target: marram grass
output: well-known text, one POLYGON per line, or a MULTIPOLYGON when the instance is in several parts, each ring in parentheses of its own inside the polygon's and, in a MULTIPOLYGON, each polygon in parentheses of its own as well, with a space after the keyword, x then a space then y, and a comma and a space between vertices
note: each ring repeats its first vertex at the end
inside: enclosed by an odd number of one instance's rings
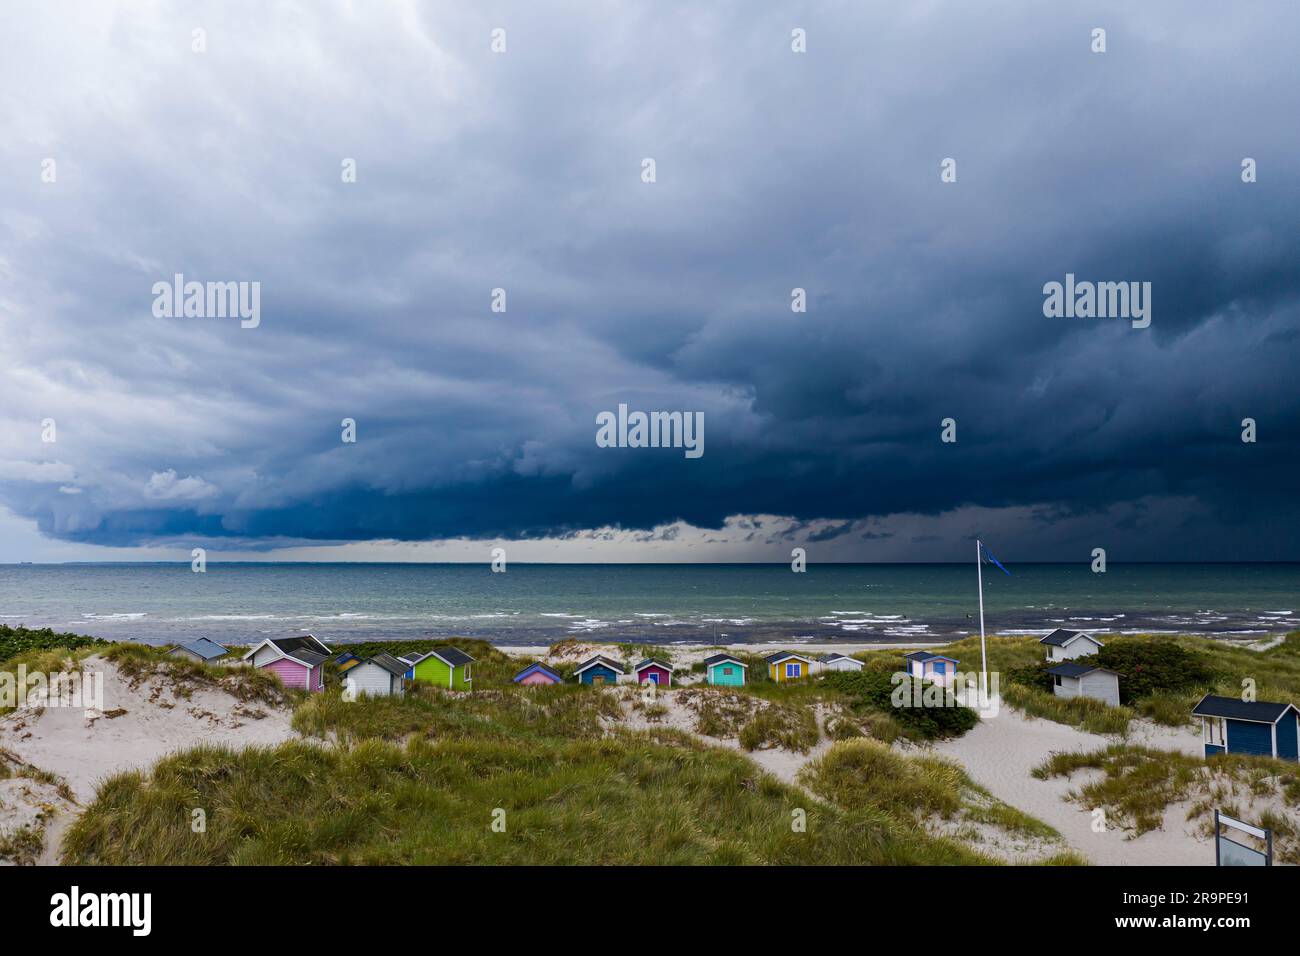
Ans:
MULTIPOLYGON (((633 733, 621 728, 618 695, 578 686, 484 689, 464 694, 418 685, 405 697, 344 701, 336 689, 317 695, 290 694, 295 728, 307 738, 275 747, 243 750, 203 747, 164 758, 149 773, 127 772, 103 782, 93 803, 64 836, 62 860, 77 864, 868 864, 977 864, 997 862, 953 838, 933 835, 896 809, 884 792, 837 801, 770 778, 743 756, 666 727, 633 733)), ((757 747, 779 739, 797 749, 817 742, 813 700, 805 691, 776 693, 765 709, 771 726, 755 725, 752 711, 739 729, 757 747)), ((887 769, 894 785, 928 776, 932 762, 897 756, 887 769)), ((158 665, 146 652, 117 651, 119 663, 148 673, 158 665)), ((170 677, 203 684, 207 668, 164 664, 170 677)))
POLYGON ((434 742, 415 736, 405 746, 373 739, 334 749, 305 741, 243 751, 206 747, 165 758, 150 775, 125 773, 103 783, 95 802, 64 837, 63 861, 76 864, 952 864, 992 862, 953 841, 929 837, 872 806, 841 809, 763 775, 746 758, 667 735, 668 746, 652 734, 618 733, 607 739, 551 742, 451 739, 434 742), (194 832, 195 809, 204 811, 206 832, 194 832), (806 831, 791 825, 798 810, 806 814, 806 831), (493 829, 493 820, 504 821, 504 833, 493 829))
POLYGON ((1076 727, 1087 732, 1102 735, 1127 735, 1134 712, 1126 707, 1109 705, 1098 699, 1084 697, 1064 698, 1038 689, 1016 684, 1006 684, 1001 689, 1001 701, 1028 715, 1076 727))
POLYGON ((814 793, 843 807, 870 807, 903 824, 915 825, 927 818, 954 819, 959 817, 995 827, 1007 832, 1045 840, 1059 839, 1059 835, 1052 827, 996 799, 972 781, 958 764, 938 756, 907 756, 875 740, 860 738, 837 743, 830 751, 804 768, 799 778, 814 793))
MULTIPOLYGON (((1112 820, 1139 835, 1162 826, 1166 810, 1175 802, 1190 801, 1187 819, 1211 820, 1215 807, 1226 811, 1233 800, 1263 797, 1276 800, 1284 810, 1263 812, 1289 820, 1300 806, 1300 773, 1293 763, 1272 758, 1241 755, 1221 755, 1207 760, 1197 756, 1145 747, 1118 744, 1090 752, 1057 753, 1031 771, 1036 778, 1069 777, 1079 770, 1101 771, 1070 793, 1083 807, 1105 807, 1112 820)), ((1276 828, 1278 858, 1286 862, 1300 862, 1300 835, 1293 826, 1276 828)))

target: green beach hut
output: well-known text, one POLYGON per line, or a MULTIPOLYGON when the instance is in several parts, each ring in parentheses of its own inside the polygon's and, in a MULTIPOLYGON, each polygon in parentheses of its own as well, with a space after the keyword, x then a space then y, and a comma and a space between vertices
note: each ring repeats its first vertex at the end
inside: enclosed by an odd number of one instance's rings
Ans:
POLYGON ((472 689, 472 657, 457 648, 443 645, 417 657, 413 662, 411 672, 413 679, 427 682, 444 688, 467 691, 472 689))
POLYGON ((739 659, 727 654, 719 654, 704 659, 708 684, 716 686, 743 686, 745 682, 745 672, 747 665, 739 659))

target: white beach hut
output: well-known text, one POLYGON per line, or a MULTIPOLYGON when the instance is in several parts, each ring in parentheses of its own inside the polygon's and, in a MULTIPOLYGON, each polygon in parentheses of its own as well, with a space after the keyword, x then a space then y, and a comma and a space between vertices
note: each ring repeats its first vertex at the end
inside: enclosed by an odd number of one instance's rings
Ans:
POLYGON ((1064 698, 1087 697, 1101 700, 1111 706, 1120 706, 1119 687, 1119 675, 1112 671, 1087 664, 1070 661, 1066 661, 1051 667, 1047 672, 1053 677, 1053 692, 1056 696, 1064 698))
POLYGON ((360 663, 350 668, 343 677, 345 687, 351 687, 354 696, 402 696, 405 691, 405 676, 410 667, 406 663, 388 654, 382 653, 363 659, 360 663))
POLYGON ((1063 661, 1094 654, 1104 646, 1102 642, 1086 633, 1058 628, 1040 640, 1040 644, 1046 645, 1048 661, 1063 661))
POLYGON ((206 638, 199 638, 185 644, 179 645, 166 653, 170 656, 179 657, 203 663, 215 660, 222 657, 228 653, 229 649, 206 638))
POLYGON ((832 653, 819 656, 814 664, 813 673, 819 673, 833 671, 861 671, 865 665, 862 661, 844 654, 832 653))

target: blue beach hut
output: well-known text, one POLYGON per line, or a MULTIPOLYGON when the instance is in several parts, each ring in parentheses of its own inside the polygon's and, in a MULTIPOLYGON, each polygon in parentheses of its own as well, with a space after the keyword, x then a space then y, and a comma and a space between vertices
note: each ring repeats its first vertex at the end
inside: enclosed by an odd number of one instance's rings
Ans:
POLYGON ((1219 754, 1232 753, 1271 757, 1294 761, 1300 760, 1300 711, 1293 704, 1256 701, 1252 702, 1207 694, 1193 709, 1192 714, 1202 719, 1204 750, 1207 757, 1219 754))
POLYGON ((598 654, 576 668, 574 674, 579 683, 593 685, 616 684, 625 674, 625 670, 620 663, 598 654))

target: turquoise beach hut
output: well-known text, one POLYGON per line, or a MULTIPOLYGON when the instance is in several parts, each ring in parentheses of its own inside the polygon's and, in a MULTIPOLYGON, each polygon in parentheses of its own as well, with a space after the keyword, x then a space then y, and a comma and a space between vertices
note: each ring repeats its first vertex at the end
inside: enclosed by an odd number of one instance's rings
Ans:
POLYGON ((744 686, 747 664, 732 656, 724 653, 711 656, 704 660, 708 684, 715 686, 744 686))

